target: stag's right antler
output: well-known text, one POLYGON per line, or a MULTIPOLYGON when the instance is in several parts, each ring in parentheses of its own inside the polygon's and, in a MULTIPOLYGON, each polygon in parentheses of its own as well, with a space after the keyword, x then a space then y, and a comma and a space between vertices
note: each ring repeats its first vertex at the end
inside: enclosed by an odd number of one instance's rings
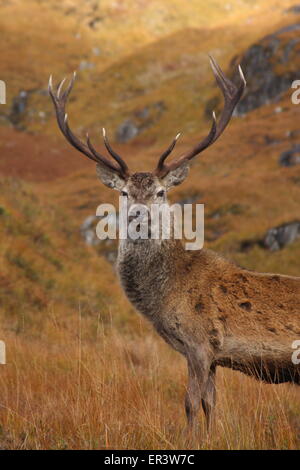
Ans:
POLYGON ((111 147, 106 136, 104 128, 103 131, 104 141, 107 149, 117 163, 117 165, 99 153, 93 146, 88 135, 87 138, 86 143, 83 143, 71 130, 68 123, 68 117, 65 111, 66 104, 70 93, 73 87, 76 76, 75 71, 69 84, 64 91, 62 91, 66 78, 63 79, 58 86, 56 92, 53 90, 52 76, 50 76, 48 90, 54 104, 58 124, 61 131, 71 145, 92 160, 109 168, 119 174, 122 178, 127 179, 129 175, 129 171, 128 167, 124 161, 111 147))
POLYGON ((214 143, 222 133, 229 122, 236 105, 242 96, 246 83, 241 67, 239 65, 239 83, 237 86, 225 76, 221 69, 215 60, 210 55, 210 62, 216 81, 222 92, 224 97, 224 107, 218 122, 217 123, 215 114, 213 111, 213 122, 209 134, 199 143, 193 148, 174 161, 172 161, 168 164, 165 163, 166 158, 174 147, 177 139, 177 136, 172 144, 160 158, 154 173, 159 177, 163 177, 170 171, 177 168, 186 163, 198 154, 214 143))

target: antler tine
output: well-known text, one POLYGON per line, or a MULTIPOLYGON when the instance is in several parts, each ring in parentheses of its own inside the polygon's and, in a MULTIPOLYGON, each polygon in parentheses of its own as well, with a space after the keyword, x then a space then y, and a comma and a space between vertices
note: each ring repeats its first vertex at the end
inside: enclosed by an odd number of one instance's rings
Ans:
POLYGON ((89 149, 95 158, 95 161, 97 161, 101 163, 103 163, 108 167, 113 170, 118 170, 116 171, 120 172, 120 168, 118 169, 114 163, 109 160, 105 157, 98 153, 92 144, 88 134, 87 135, 87 144, 89 149))
POLYGON ((210 56, 210 61, 213 72, 217 83, 221 90, 223 94, 224 100, 224 107, 221 116, 217 125, 217 129, 216 134, 213 141, 215 141, 222 133, 228 124, 229 122, 235 107, 240 99, 244 91, 246 85, 246 81, 240 65, 238 66, 240 82, 238 86, 237 86, 225 76, 223 72, 220 67, 212 56, 210 56))
POLYGON ((169 155, 173 150, 181 134, 182 133, 178 133, 173 140, 169 146, 164 153, 160 156, 157 167, 156 171, 162 171, 162 170, 164 166, 164 162, 169 155))
POLYGON ((54 91, 53 87, 52 74, 49 79, 48 89, 54 105, 56 113, 57 120, 60 128, 64 136, 66 128, 65 123, 66 119, 65 118, 66 115, 65 110, 66 101, 69 94, 73 86, 74 82, 74 74, 72 79, 70 82, 62 97, 60 95, 64 84, 67 78, 65 78, 58 84, 57 91, 54 91))
POLYGON ((218 123, 214 112, 212 114, 213 120, 209 134, 197 145, 177 159, 169 164, 164 163, 165 158, 160 157, 158 164, 154 172, 157 175, 161 177, 165 176, 170 170, 177 168, 190 160, 215 142, 225 129, 229 122, 235 107, 242 95, 246 85, 246 81, 240 66, 238 67, 240 82, 237 86, 225 76, 221 69, 213 57, 209 56, 211 65, 216 81, 222 92, 224 99, 224 107, 218 123))
POLYGON ((171 169, 174 169, 180 166, 185 162, 189 160, 201 152, 211 144, 213 140, 216 133, 216 117, 214 112, 212 113, 213 119, 210 131, 208 135, 198 144, 189 151, 176 160, 168 164, 164 164, 164 161, 170 152, 166 151, 166 156, 162 155, 154 172, 157 176, 162 177, 166 175, 171 169))
POLYGON ((106 166, 122 175, 123 177, 128 176, 128 170, 124 173, 124 168, 118 161, 118 166, 97 152, 91 143, 89 137, 87 137, 87 144, 81 141, 71 130, 68 123, 68 116, 65 111, 66 104, 69 96, 74 84, 76 76, 76 72, 74 72, 72 78, 64 91, 62 91, 66 80, 65 78, 60 82, 55 93, 53 86, 52 76, 50 76, 49 81, 48 89, 55 108, 57 120, 60 130, 69 142, 74 147, 90 159, 98 163, 106 166))
POLYGON ((104 143, 106 148, 110 154, 118 163, 122 169, 124 173, 125 174, 129 174, 129 169, 127 165, 123 159, 113 150, 110 144, 106 135, 106 131, 104 127, 102 130, 103 131, 103 135, 104 143))

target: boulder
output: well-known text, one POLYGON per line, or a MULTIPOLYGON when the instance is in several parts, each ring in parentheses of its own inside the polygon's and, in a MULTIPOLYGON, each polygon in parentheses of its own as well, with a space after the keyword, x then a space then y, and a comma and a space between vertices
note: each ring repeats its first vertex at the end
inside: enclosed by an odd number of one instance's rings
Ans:
MULTIPOLYGON (((245 114, 252 110, 269 103, 277 102, 280 98, 282 94, 290 88, 293 81, 299 78, 299 62, 300 40, 299 35, 300 23, 290 25, 286 26, 263 38, 252 45, 241 55, 236 56, 232 59, 230 69, 227 74, 235 80, 237 76, 236 70, 239 63, 244 73, 247 82, 247 86, 243 97, 236 107, 235 112, 236 116, 245 114)), ((217 93, 210 101, 207 106, 205 114, 210 117, 212 108, 221 106, 217 93)), ((281 112, 282 108, 278 106, 274 112, 281 112)))
POLYGON ((83 238, 86 244, 90 246, 94 246, 99 245, 100 241, 97 237, 95 229, 96 225, 96 224, 99 219, 98 217, 94 215, 89 215, 84 221, 81 225, 80 227, 80 231, 83 238))
POLYGON ((126 119, 118 128, 116 133, 116 137, 117 141, 122 143, 128 141, 132 139, 142 132, 150 127, 159 120, 162 114, 166 110, 165 105, 163 101, 159 101, 150 104, 140 109, 135 110, 132 114, 130 118, 126 119))
POLYGON ((264 238, 263 243, 264 247, 271 251, 276 251, 281 249, 293 242, 300 237, 300 222, 297 221, 289 223, 273 228, 269 229, 264 238))
POLYGON ((276 102, 282 93, 290 88, 292 81, 297 78, 297 71, 291 72, 278 72, 275 65, 279 63, 286 64, 290 59, 291 53, 299 41, 298 39, 292 39, 286 42, 283 47, 280 36, 273 35, 264 39, 261 43, 255 44, 247 50, 240 61, 241 66, 245 75, 247 82, 247 86, 244 97, 238 104, 236 108, 236 115, 244 114, 265 104, 272 102, 276 102))
POLYGON ((279 158, 279 165, 285 167, 291 167, 300 164, 300 144, 296 144, 290 149, 286 151, 282 152, 279 158))
POLYGON ((285 13, 298 14, 300 13, 300 4, 295 4, 297 5, 294 5, 285 10, 285 13))
POLYGON ((139 130, 135 123, 131 120, 129 119, 125 121, 117 128, 116 138, 118 142, 123 143, 128 141, 134 138, 139 132, 139 130))

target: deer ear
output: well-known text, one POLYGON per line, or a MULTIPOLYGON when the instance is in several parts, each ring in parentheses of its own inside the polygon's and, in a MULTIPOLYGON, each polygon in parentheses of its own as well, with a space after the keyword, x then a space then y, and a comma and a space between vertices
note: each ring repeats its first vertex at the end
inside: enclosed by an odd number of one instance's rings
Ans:
POLYGON ((180 184, 185 180, 188 175, 189 171, 189 165, 186 161, 184 164, 177 168, 173 170, 170 170, 166 176, 161 179, 162 182, 168 191, 171 187, 176 186, 180 184))
POLYGON ((121 191, 125 184, 125 180, 116 172, 110 169, 103 165, 101 165, 97 163, 96 168, 96 172, 98 177, 104 185, 108 186, 108 187, 116 190, 121 191))

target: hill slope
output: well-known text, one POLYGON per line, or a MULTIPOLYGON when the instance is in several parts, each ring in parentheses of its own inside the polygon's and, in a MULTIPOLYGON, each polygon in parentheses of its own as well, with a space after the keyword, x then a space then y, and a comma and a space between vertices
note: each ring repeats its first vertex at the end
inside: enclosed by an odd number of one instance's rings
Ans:
MULTIPOLYGON (((183 134, 174 152, 175 157, 199 140, 209 129, 209 112, 213 107, 220 114, 222 103, 208 64, 207 53, 212 53, 229 74, 233 74, 238 62, 242 62, 248 81, 248 91, 236 116, 217 143, 194 161, 189 179, 170 194, 171 201, 205 202, 206 245, 251 269, 299 275, 300 238, 275 253, 268 250, 261 244, 267 230, 299 219, 300 165, 282 166, 280 156, 299 145, 299 107, 292 104, 288 81, 292 80, 299 68, 298 29, 277 31, 298 22, 299 14, 287 11, 294 2, 276 0, 224 2, 180 1, 90 1, 78 3, 73 0, 0 2, 1 73, 8 86, 8 105, 1 106, 0 149, 0 338, 5 340, 7 348, 7 366, 0 366, 0 449, 39 449, 114 449, 176 449, 189 447, 182 432, 185 422, 183 403, 186 385, 185 361, 167 346, 129 304, 120 287, 112 265, 107 260, 107 250, 115 250, 115 245, 86 246, 79 227, 101 202, 117 202, 117 194, 96 181, 94 165, 68 145, 58 131, 46 86, 51 72, 57 81, 79 67, 79 72, 68 110, 72 127, 82 136, 88 128, 99 148, 99 129, 104 124, 113 140, 123 140, 119 127, 129 121, 138 129, 134 138, 113 144, 133 170, 151 170, 171 138, 180 130, 183 134)), ((270 386, 260 384, 237 372, 218 370, 217 431, 209 442, 199 441, 199 448, 299 449, 300 413, 299 392, 292 385, 270 386)))

